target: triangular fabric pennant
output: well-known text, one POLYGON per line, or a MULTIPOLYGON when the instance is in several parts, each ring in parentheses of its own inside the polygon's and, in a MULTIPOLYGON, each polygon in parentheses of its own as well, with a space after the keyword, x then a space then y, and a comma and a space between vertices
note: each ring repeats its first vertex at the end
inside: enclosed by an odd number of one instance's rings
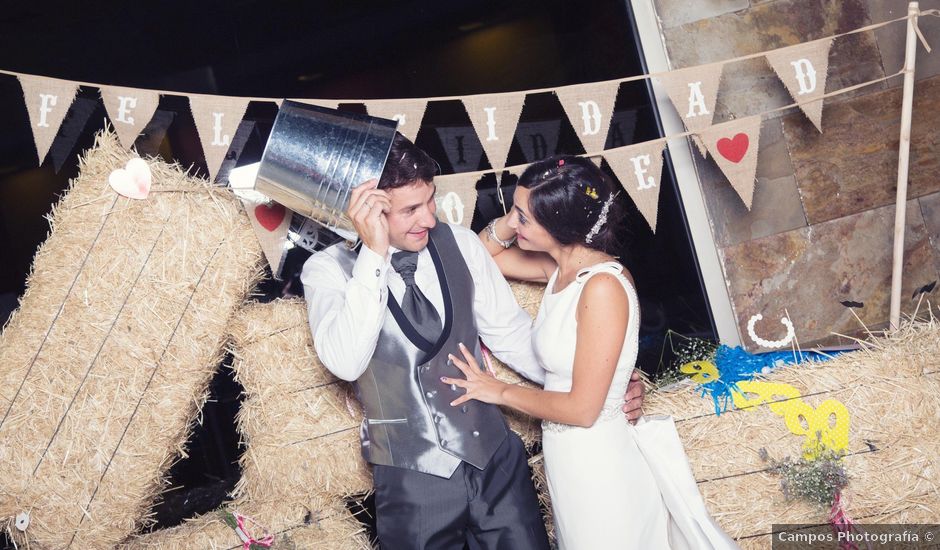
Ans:
POLYGON ((449 161, 453 172, 459 173, 478 170, 483 151, 482 147, 473 128, 469 126, 453 127, 440 127, 436 128, 438 135, 449 161))
POLYGON ((435 177, 437 214, 439 219, 451 224, 460 225, 470 228, 477 200, 476 182, 480 179, 480 175, 472 175, 455 174, 435 177))
MULTIPOLYGON (((722 72, 723 62, 693 67, 663 73, 657 76, 663 85, 685 126, 691 132, 699 133, 712 125, 718 90, 722 72)), ((696 142, 704 155, 703 144, 696 142)))
POLYGON ((134 143, 141 132, 151 119, 156 111, 161 95, 156 91, 123 87, 101 86, 100 92, 103 103, 121 144, 125 149, 129 149, 134 143))
POLYGON ((823 100, 819 98, 824 95, 829 64, 828 59, 832 37, 769 52, 765 56, 768 62, 805 114, 816 127, 822 133, 822 122, 823 100))
POLYGON ((561 121, 556 119, 544 121, 519 123, 516 133, 517 138, 527 162, 531 163, 555 155, 559 138, 561 121))
POLYGON ((666 145, 664 140, 658 140, 648 143, 644 143, 605 152, 605 159, 613 172, 648 224, 651 230, 655 233, 658 216, 658 208, 660 192, 663 161, 663 152, 666 145))
POLYGON ((398 121, 397 130, 408 139, 414 142, 421 126, 428 102, 426 99, 397 99, 393 100, 372 100, 364 102, 368 113, 372 116, 398 121))
POLYGON ((209 182, 214 181, 220 167, 230 147, 234 134, 240 123, 251 98, 220 96, 211 96, 194 94, 189 96, 191 109, 196 127, 202 144, 209 174, 209 182))
POLYGON ((30 75, 17 75, 21 85, 40 165, 42 164, 78 90, 79 85, 75 82, 30 75))
POLYGON ((490 164, 495 169, 500 169, 504 167, 526 97, 525 91, 516 93, 486 94, 467 96, 462 101, 484 149, 490 164))
POLYGON ((290 244, 287 237, 288 230, 291 224, 292 214, 291 210, 276 202, 272 201, 268 203, 256 202, 242 198, 242 202, 266 258, 269 264, 274 277, 280 279, 280 275, 290 244))
POLYGON ((760 132, 762 119, 757 115, 713 126, 699 136, 717 164, 750 211, 752 203, 759 147, 760 132))
POLYGON ((560 87, 555 92, 584 148, 586 153, 594 153, 603 150, 606 142, 619 87, 619 81, 606 82, 560 87))

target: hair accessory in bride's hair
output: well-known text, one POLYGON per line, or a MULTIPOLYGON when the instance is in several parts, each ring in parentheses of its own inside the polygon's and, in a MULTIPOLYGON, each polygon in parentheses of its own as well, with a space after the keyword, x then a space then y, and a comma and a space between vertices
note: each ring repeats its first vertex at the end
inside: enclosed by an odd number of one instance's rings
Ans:
POLYGON ((585 243, 590 244, 595 236, 596 236, 607 220, 610 207, 617 193, 611 193, 603 205, 597 220, 585 237, 585 243))
POLYGON ((595 200, 599 197, 595 188, 588 186, 585 190, 585 194, 589 197, 595 200))
POLYGON ((560 167, 564 166, 565 162, 565 161, 563 158, 558 160, 558 167, 560 167))

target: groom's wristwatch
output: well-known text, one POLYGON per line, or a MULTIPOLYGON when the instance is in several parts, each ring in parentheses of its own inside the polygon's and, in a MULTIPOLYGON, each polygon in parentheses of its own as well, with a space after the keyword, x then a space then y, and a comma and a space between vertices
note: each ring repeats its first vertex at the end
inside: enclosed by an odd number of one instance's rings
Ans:
POLYGON ((499 218, 497 218, 490 221, 486 228, 489 238, 504 248, 508 249, 516 241, 516 237, 514 234, 509 240, 502 240, 497 236, 495 227, 496 223, 499 218))

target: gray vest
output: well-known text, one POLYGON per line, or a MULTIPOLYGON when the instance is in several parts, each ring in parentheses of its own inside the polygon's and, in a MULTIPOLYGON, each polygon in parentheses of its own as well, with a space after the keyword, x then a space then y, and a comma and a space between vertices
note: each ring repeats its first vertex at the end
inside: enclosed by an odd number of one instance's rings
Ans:
MULTIPOLYGON (((431 343, 421 338, 404 316, 394 296, 389 291, 388 308, 375 351, 367 369, 354 384, 359 399, 366 412, 361 428, 362 456, 370 463, 404 468, 449 478, 462 460, 482 470, 509 432, 504 419, 497 406, 474 400, 453 408, 449 403, 464 393, 460 388, 442 383, 440 376, 463 378, 462 372, 448 363, 448 352, 460 357, 458 343, 462 342, 472 350, 479 364, 483 365, 477 330, 473 314, 474 283, 449 226, 439 222, 429 233, 428 251, 433 259, 445 304, 443 332, 437 342, 431 343)), ((326 249, 350 277, 358 253, 341 244, 326 249)))

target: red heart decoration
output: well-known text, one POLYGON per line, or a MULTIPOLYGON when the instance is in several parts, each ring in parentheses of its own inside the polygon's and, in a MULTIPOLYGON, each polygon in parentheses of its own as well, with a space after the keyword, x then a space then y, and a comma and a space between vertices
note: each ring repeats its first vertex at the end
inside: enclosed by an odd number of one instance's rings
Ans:
POLYGON ((743 133, 738 133, 732 138, 722 138, 718 140, 717 145, 718 152, 726 159, 734 163, 740 162, 746 154, 749 146, 749 138, 747 134, 743 133))
POLYGON ((270 205, 266 204, 257 205, 254 210, 254 215, 263 228, 269 231, 273 231, 280 226, 286 214, 286 210, 284 206, 273 201, 270 205))

